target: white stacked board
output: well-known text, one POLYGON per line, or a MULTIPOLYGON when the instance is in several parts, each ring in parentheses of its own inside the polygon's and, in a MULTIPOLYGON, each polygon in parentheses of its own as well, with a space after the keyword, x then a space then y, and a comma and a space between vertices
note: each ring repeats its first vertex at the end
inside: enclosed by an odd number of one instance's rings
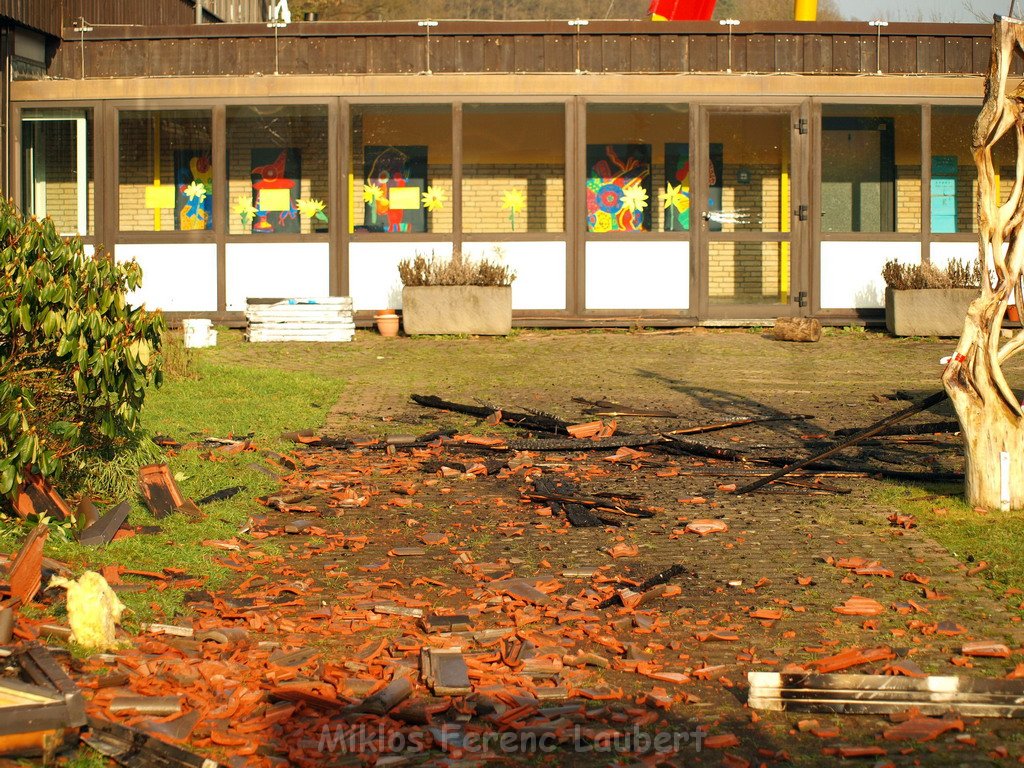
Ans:
POLYGON ((328 342, 348 342, 354 338, 353 306, 351 297, 318 297, 312 298, 269 299, 247 299, 245 315, 247 320, 246 338, 251 342, 301 341, 328 342))

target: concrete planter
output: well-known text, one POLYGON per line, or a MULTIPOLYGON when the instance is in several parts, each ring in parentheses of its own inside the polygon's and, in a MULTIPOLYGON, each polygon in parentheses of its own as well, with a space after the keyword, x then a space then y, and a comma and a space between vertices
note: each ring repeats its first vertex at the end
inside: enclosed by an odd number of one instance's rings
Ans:
POLYGON ((468 334, 477 335, 507 335, 511 330, 511 286, 461 286, 404 286, 402 294, 404 331, 410 335, 468 334))
POLYGON ((958 337, 962 332, 965 319, 970 303, 980 295, 979 289, 969 288, 898 290, 887 287, 885 295, 885 314, 887 330, 897 336, 937 336, 958 337))

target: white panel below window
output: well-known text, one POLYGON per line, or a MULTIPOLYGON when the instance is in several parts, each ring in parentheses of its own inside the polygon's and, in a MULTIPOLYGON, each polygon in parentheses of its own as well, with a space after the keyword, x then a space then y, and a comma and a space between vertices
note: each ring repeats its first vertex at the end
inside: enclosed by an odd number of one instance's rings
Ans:
POLYGON ((398 263, 405 259, 413 259, 418 253, 429 257, 432 253, 441 257, 451 257, 454 245, 450 242, 404 242, 396 240, 388 242, 365 242, 351 243, 349 247, 349 291, 356 311, 401 308, 401 297, 402 285, 398 275, 398 263))
POLYGON ((214 243, 202 244, 118 244, 114 250, 115 262, 122 263, 136 259, 142 268, 143 277, 140 289, 129 294, 128 299, 131 304, 145 304, 149 310, 161 309, 167 312, 215 312, 217 308, 217 249, 214 243))
POLYGON ((690 303, 689 290, 690 270, 689 243, 685 241, 640 242, 636 241, 607 241, 586 243, 586 309, 591 310, 680 310, 688 308, 690 303))
POLYGON ((513 242, 490 243, 468 242, 463 244, 463 252, 470 257, 485 258, 506 264, 517 274, 512 286, 512 310, 564 310, 566 306, 566 250, 564 242, 549 241, 533 242, 515 241, 513 242), (495 257, 495 249, 500 249, 501 258, 495 257))
POLYGON ((328 243, 231 243, 226 245, 226 310, 231 311, 244 311, 248 298, 302 298, 325 297, 330 295, 329 269, 330 251, 328 243))
POLYGON ((820 305, 822 309, 883 308, 885 304, 885 284, 882 278, 882 267, 887 261, 895 259, 901 262, 917 264, 921 262, 921 244, 917 242, 847 242, 827 241, 821 243, 820 272, 820 305))
POLYGON ((973 264, 979 254, 979 247, 977 242, 933 242, 930 246, 930 261, 935 267, 944 268, 951 260, 959 260, 965 264, 973 264))

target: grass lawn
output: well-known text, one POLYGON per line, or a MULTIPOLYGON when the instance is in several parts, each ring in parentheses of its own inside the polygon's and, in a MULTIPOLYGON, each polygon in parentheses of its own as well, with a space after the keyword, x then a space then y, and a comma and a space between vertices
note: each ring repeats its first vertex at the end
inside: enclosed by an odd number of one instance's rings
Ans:
MULTIPOLYGON (((241 364, 220 362, 218 349, 186 351, 180 347, 180 335, 172 334, 169 352, 170 363, 165 385, 148 393, 142 418, 148 433, 170 435, 183 444, 205 438, 252 435, 255 448, 286 451, 295 446, 280 440, 281 431, 320 427, 326 411, 345 382, 338 377, 283 369, 272 363, 263 366, 257 361, 241 364)), ((130 524, 161 527, 160 534, 133 536, 96 549, 61 539, 59 528, 51 535, 45 554, 69 564, 77 571, 115 564, 142 570, 157 570, 167 567, 184 568, 189 574, 208 577, 208 585, 214 587, 231 572, 213 561, 221 552, 201 544, 203 540, 231 538, 250 516, 262 509, 254 499, 277 488, 276 481, 251 466, 264 460, 259 453, 249 452, 210 460, 205 448, 188 448, 168 454, 167 461, 185 497, 196 499, 235 485, 246 489, 231 499, 205 506, 206 519, 198 523, 178 514, 156 521, 136 495, 131 498, 130 524)), ((126 593, 121 598, 132 611, 126 624, 171 618, 182 609, 182 590, 168 589, 162 592, 126 593)), ((0 549, 13 551, 26 531, 22 525, 0 525, 0 549)), ((242 343, 237 333, 233 342, 242 343)))

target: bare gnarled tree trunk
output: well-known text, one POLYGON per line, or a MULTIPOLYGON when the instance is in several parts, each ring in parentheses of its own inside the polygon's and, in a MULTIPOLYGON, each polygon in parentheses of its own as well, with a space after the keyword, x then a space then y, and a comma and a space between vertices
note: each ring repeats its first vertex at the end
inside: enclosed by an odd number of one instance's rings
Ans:
POLYGON ((973 131, 973 152, 978 171, 979 246, 983 277, 980 297, 971 304, 956 351, 943 373, 943 382, 956 410, 965 444, 966 462, 966 496, 968 503, 992 509, 1024 509, 1024 416, 1020 403, 1003 375, 1002 364, 1024 348, 1024 329, 1001 346, 1001 325, 1012 293, 1018 305, 1024 305, 1020 284, 1024 246, 1021 231, 1024 220, 1024 142, 1024 91, 1006 92, 1010 67, 1017 52, 1024 53, 1024 25, 1016 20, 997 17, 994 26, 991 58, 985 100, 973 131), (1008 199, 1001 204, 997 173, 992 157, 994 146, 1011 131, 1017 140, 1016 176, 1008 199))

